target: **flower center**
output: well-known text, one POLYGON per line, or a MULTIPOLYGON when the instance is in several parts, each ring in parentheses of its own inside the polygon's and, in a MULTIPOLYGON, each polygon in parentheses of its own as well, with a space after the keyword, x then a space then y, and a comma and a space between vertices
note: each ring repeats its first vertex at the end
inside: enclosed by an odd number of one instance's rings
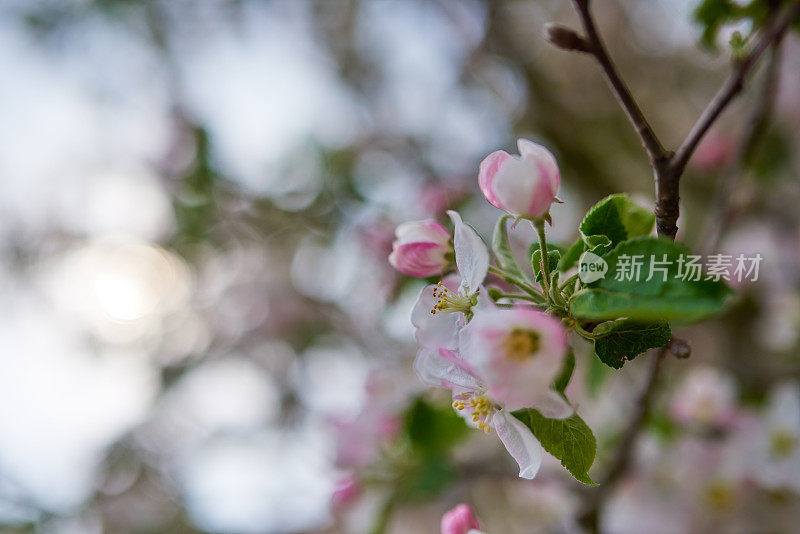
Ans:
POLYGON ((460 312, 465 314, 469 318, 472 313, 471 309, 477 302, 478 290, 473 295, 463 296, 452 291, 445 287, 441 280, 433 290, 433 297, 438 299, 431 310, 431 314, 460 312))
POLYGON ((709 506, 718 510, 723 510, 730 509, 734 502, 734 498, 735 496, 732 488, 723 481, 716 481, 709 484, 705 489, 705 497, 706 501, 709 506))
POLYGON ((793 452, 798 443, 798 438, 786 430, 778 430, 772 433, 770 441, 770 451, 773 456, 777 458, 786 458, 793 452))
POLYGON ((535 354, 540 349, 540 334, 533 331, 518 329, 514 329, 505 337, 502 343, 502 347, 507 358, 518 362, 522 362, 535 354))
POLYGON ((488 434, 491 428, 488 422, 496 409, 494 403, 484 394, 462 393, 455 396, 452 406, 459 411, 467 410, 465 411, 472 416, 472 421, 476 423, 478 428, 483 430, 488 434))

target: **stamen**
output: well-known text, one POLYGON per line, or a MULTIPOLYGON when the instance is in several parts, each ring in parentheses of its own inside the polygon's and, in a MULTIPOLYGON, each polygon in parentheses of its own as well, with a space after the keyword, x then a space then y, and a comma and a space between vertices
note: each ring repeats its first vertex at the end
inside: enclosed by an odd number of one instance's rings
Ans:
POLYGON ((488 434, 491 430, 489 422, 496 408, 495 404, 485 395, 481 395, 473 393, 463 393, 456 396, 452 404, 454 408, 460 411, 465 410, 470 414, 472 422, 476 423, 477 428, 488 434))
POLYGON ((471 313, 471 309, 477 302, 477 298, 478 292, 469 296, 464 296, 456 293, 450 290, 440 281, 434 289, 432 294, 437 300, 430 312, 434 315, 438 313, 451 313, 460 312, 469 316, 471 313))

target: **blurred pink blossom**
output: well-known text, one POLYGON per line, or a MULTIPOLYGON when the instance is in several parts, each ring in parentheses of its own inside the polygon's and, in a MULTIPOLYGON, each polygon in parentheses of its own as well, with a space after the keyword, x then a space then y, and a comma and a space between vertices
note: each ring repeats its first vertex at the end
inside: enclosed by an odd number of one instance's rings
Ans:
POLYGON ((441 534, 479 534, 480 525, 474 512, 470 506, 462 503, 458 505, 443 515, 441 522, 441 534))
POLYGON ((713 130, 707 134, 698 147, 691 161, 694 167, 705 172, 713 172, 723 168, 729 165, 733 159, 735 148, 735 140, 728 134, 713 130))

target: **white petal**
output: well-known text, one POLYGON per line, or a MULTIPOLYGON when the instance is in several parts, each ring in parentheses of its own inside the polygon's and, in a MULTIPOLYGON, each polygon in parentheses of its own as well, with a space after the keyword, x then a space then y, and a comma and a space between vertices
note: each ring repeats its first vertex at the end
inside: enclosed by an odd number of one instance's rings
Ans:
POLYGON ((432 314, 431 311, 437 299, 433 297, 433 291, 436 286, 430 285, 423 289, 412 311, 411 321, 415 328, 415 336, 419 344, 424 347, 433 348, 443 347, 450 349, 455 349, 457 345, 458 325, 460 314, 453 313, 443 314, 432 314))
POLYGON ((563 419, 571 416, 574 412, 573 407, 557 392, 553 390, 548 390, 548 392, 538 397, 532 407, 539 411, 544 416, 551 419, 563 419))
POLYGON ((489 255, 486 246, 473 228, 464 223, 457 212, 450 210, 447 212, 454 224, 454 244, 456 264, 462 279, 462 288, 471 294, 477 290, 487 274, 489 263, 489 255))
POLYGON ((520 468, 519 477, 527 479, 534 479, 541 465, 544 449, 529 429, 520 421, 504 410, 500 410, 493 415, 492 423, 499 437, 508 451, 517 462, 520 468))
POLYGON ((478 391, 481 385, 478 380, 451 358, 446 358, 443 349, 435 350, 422 348, 418 353, 414 363, 414 369, 423 381, 432 385, 449 387, 456 386, 471 391, 478 391))
POLYGON ((540 178, 538 165, 535 160, 528 158, 519 159, 515 158, 510 158, 497 173, 494 182, 494 191, 497 197, 511 214, 526 214, 531 204, 533 196, 540 178))

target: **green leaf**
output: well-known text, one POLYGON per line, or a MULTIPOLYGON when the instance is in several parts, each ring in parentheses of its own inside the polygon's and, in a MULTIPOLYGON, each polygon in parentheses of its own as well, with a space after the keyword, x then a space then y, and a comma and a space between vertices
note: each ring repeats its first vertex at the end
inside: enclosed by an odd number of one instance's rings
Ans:
POLYGON ((591 398, 597 397, 602 387, 612 372, 610 368, 602 363, 598 358, 590 358, 588 368, 585 377, 585 384, 588 392, 591 398))
POLYGON ((449 462, 439 456, 425 456, 417 463, 413 463, 398 479, 396 483, 398 498, 407 501, 428 501, 442 493, 456 477, 456 472, 449 462))
POLYGON ((594 341, 594 347, 595 353, 604 364, 617 369, 622 367, 626 361, 630 360, 652 348, 661 347, 667 344, 670 340, 671 332, 669 325, 663 322, 655 323, 643 323, 624 319, 599 324, 592 333, 606 336, 594 341))
POLYGON ((562 255, 562 257, 557 267, 560 272, 566 272, 576 264, 582 254, 585 250, 585 245, 581 237, 562 255))
POLYGON ((521 280, 526 280, 526 277, 518 265, 511 251, 506 226, 506 220, 514 218, 507 214, 500 217, 495 227, 493 237, 492 248, 503 271, 512 275, 521 280))
POLYGON ((695 20, 702 25, 702 34, 701 41, 703 45, 710 49, 716 49, 716 37, 719 30, 723 25, 738 19, 737 10, 737 5, 731 0, 702 0, 699 5, 695 8, 694 15, 695 20))
POLYGON ((607 236, 612 248, 622 241, 635 237, 648 235, 652 232, 655 222, 655 216, 652 211, 641 207, 633 202, 624 194, 615 194, 604 198, 589 210, 580 225, 579 229, 584 242, 589 250, 606 243, 596 238, 592 239, 593 236, 607 236))
POLYGON ((535 409, 523 409, 511 413, 530 429, 546 451, 561 461, 562 465, 579 481, 588 485, 596 485, 588 475, 588 471, 594 461, 596 453, 596 440, 591 430, 581 418, 576 413, 565 419, 547 419, 535 409))
POLYGON ((564 392, 570 381, 574 371, 576 362, 574 353, 571 347, 569 351, 559 374, 554 381, 554 389, 563 395, 564 392))
POLYGON ((438 407, 431 404, 424 399, 420 397, 409 408, 404 417, 404 425, 406 433, 413 447, 418 451, 427 455, 437 455, 442 453, 453 446, 467 434, 468 428, 461 417, 450 406, 444 407, 438 407))
MULTIPOLYGON (((541 282, 543 278, 541 271, 541 253, 538 242, 536 245, 531 255, 531 265, 537 282, 541 282)), ((557 249, 552 250, 548 244, 548 255, 549 263, 548 261, 549 272, 552 273, 556 272, 561 256, 561 252, 557 249)))
POLYGON ((722 281, 705 280, 702 272, 700 281, 679 276, 679 258, 689 259, 690 254, 688 248, 664 238, 640 237, 621 242, 613 251, 602 256, 609 266, 606 276, 573 295, 569 304, 570 313, 575 317, 593 321, 614 320, 623 317, 644 322, 670 321, 689 322, 701 320, 722 311, 734 292, 722 281), (638 279, 629 280, 619 276, 625 264, 619 260, 624 257, 630 261, 634 257, 640 258, 641 268, 638 279), (665 259, 670 264, 662 266, 655 264, 653 260, 660 262, 665 259), (662 267, 666 270, 664 275, 658 269, 662 267), (653 277, 647 280, 652 271, 653 277))

